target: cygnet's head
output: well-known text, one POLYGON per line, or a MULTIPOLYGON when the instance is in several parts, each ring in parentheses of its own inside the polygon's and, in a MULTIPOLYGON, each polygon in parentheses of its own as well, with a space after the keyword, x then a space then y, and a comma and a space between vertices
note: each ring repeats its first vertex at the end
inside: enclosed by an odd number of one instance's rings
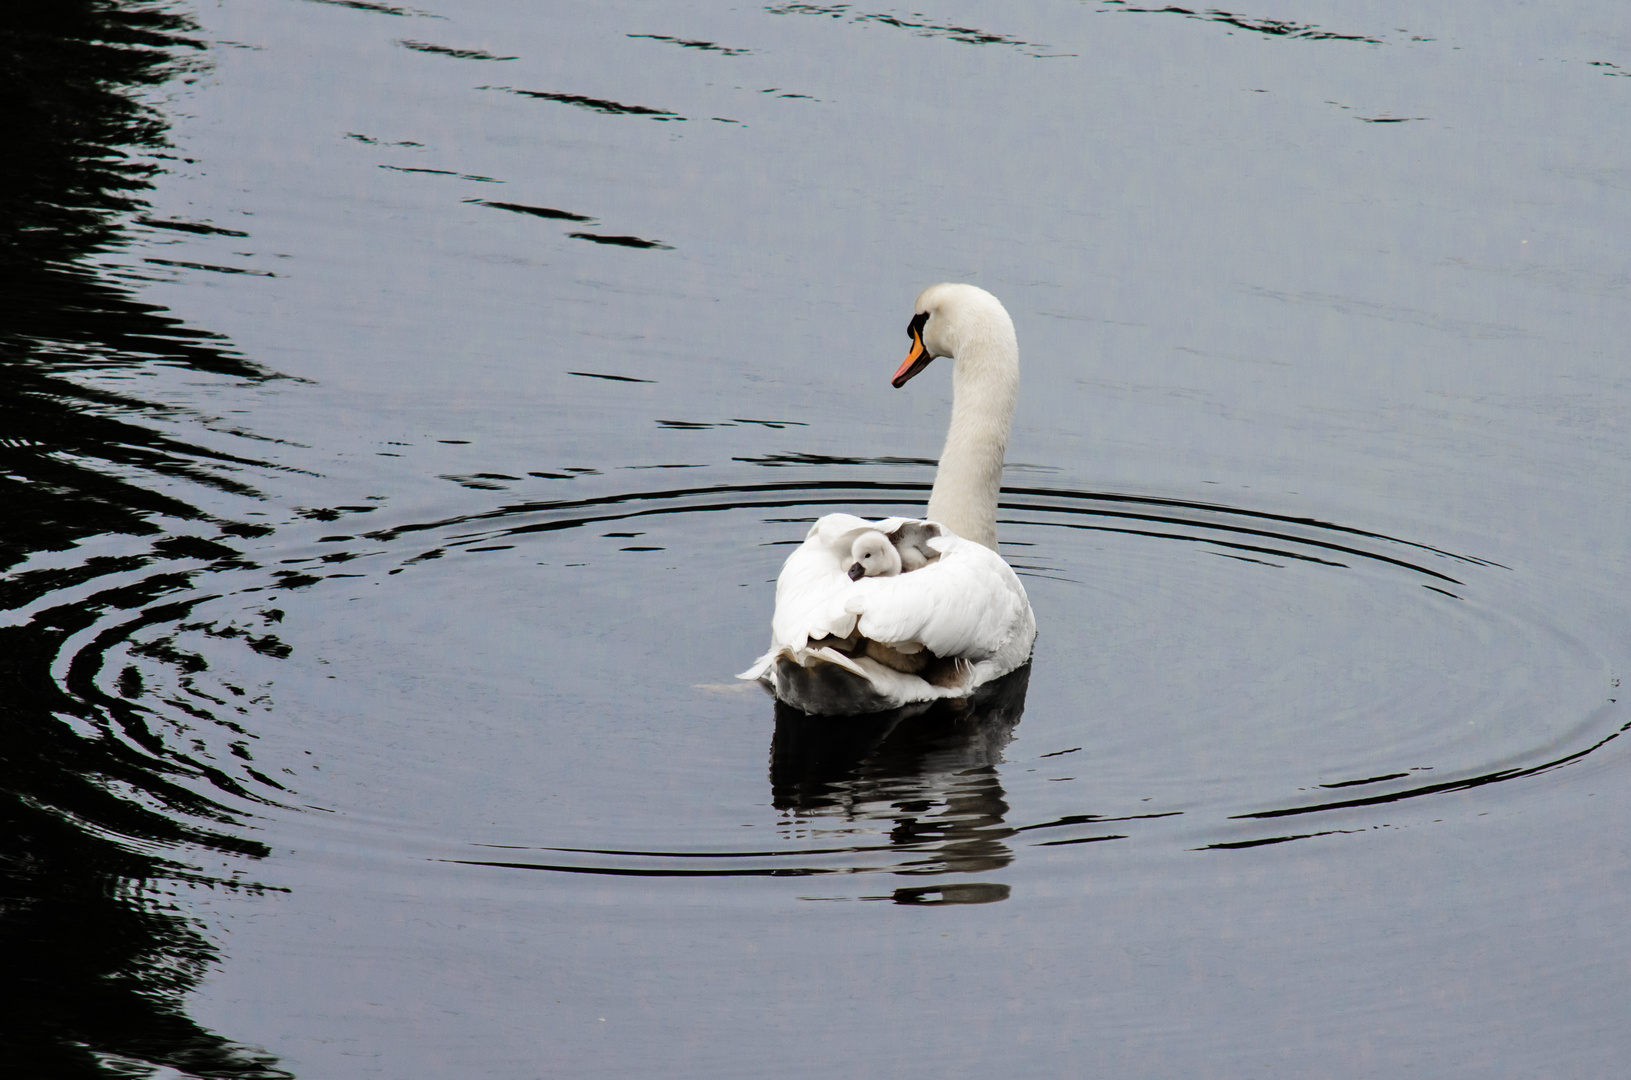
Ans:
POLYGON ((901 556, 885 534, 876 530, 868 530, 857 537, 852 546, 852 563, 846 572, 852 581, 865 577, 892 576, 899 574, 902 568, 901 556))

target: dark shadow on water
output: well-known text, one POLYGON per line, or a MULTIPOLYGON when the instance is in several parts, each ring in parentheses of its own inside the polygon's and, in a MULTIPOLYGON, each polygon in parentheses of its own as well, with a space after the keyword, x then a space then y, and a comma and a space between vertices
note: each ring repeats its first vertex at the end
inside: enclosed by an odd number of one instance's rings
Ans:
MULTIPOLYGON (((909 855, 894 871, 903 874, 980 873, 1001 869, 1014 860, 1007 840, 1018 831, 1004 820, 1010 809, 998 774, 1003 753, 1023 713, 1031 666, 1026 666, 980 689, 972 700, 909 707, 882 714, 838 717, 810 715, 778 702, 770 756, 772 803, 792 828, 829 825, 834 821, 889 821, 891 843, 909 855)), ((982 883, 900 889, 891 897, 901 903, 970 903, 1006 899, 1008 886, 982 883)))
MULTIPOLYGON (((186 616, 204 567, 247 566, 232 541, 265 528, 220 519, 184 501, 184 485, 254 495, 230 470, 253 463, 167 436, 154 425, 171 407, 80 383, 76 371, 166 366, 248 380, 270 377, 209 333, 190 328, 113 280, 94 257, 123 244, 129 219, 147 209, 140 196, 167 156, 164 118, 139 101, 140 91, 199 67, 192 25, 166 3, 60 0, 49 4, 13 5, 0 27, 0 86, 6 114, 0 194, 0 503, 0 611, 37 605, 0 628, 0 1055, 7 1075, 48 1077, 111 1076, 283 1077, 274 1058, 203 1029, 185 1013, 183 999, 221 956, 182 901, 190 891, 258 890, 238 869, 206 874, 187 864, 188 852, 221 852, 237 867, 267 851, 235 833, 236 816, 197 788, 235 789, 234 780, 166 744, 166 726, 145 703, 142 673, 129 666, 117 679, 118 695, 104 688, 103 656, 137 629, 186 616), (125 538, 108 554, 76 558, 73 549, 99 536, 125 538), (165 537, 166 520, 215 535, 165 537), (62 552, 43 567, 18 566, 46 552, 62 552)), ((154 646, 153 661, 189 676, 204 660, 154 646)), ((194 223, 151 222, 151 227, 237 234, 194 223)))

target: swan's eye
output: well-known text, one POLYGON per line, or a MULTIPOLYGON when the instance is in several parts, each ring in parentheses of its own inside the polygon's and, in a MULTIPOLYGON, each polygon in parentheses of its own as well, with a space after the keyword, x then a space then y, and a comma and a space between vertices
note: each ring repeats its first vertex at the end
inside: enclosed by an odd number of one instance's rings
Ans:
POLYGON ((926 312, 922 312, 915 315, 909 324, 907 333, 909 338, 913 338, 920 336, 927 321, 930 313, 926 312))

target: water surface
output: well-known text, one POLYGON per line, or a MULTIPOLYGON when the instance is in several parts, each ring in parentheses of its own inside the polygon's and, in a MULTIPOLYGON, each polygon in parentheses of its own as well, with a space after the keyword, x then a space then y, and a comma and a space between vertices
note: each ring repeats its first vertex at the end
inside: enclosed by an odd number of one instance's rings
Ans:
POLYGON ((461 4, 286 1, 93 6, 9 31, 38 61, 17 142, 4 355, 6 875, 14 1040, 55 1075, 331 1076, 598 1075, 1586 1076, 1623 1058, 1626 716, 1619 694, 1631 639, 1626 512, 1631 153, 1615 138, 1631 109, 1631 51, 1616 8, 1297 4, 1242 13, 1116 3, 986 7, 461 4), (998 528, 1041 627, 1033 664, 970 704, 840 721, 805 718, 730 677, 763 649, 777 567, 818 514, 920 510, 950 407, 946 368, 890 390, 916 292, 944 279, 974 281, 1001 297, 1017 322, 1025 374, 998 528))

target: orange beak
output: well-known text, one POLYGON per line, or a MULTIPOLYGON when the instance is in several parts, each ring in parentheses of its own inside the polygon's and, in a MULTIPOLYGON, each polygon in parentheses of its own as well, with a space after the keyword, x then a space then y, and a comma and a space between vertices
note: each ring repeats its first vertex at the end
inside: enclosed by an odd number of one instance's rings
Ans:
POLYGON ((893 376, 891 381, 894 388, 899 388, 926 367, 933 358, 927 351, 922 341, 920 330, 914 326, 911 332, 912 343, 905 359, 893 376))

